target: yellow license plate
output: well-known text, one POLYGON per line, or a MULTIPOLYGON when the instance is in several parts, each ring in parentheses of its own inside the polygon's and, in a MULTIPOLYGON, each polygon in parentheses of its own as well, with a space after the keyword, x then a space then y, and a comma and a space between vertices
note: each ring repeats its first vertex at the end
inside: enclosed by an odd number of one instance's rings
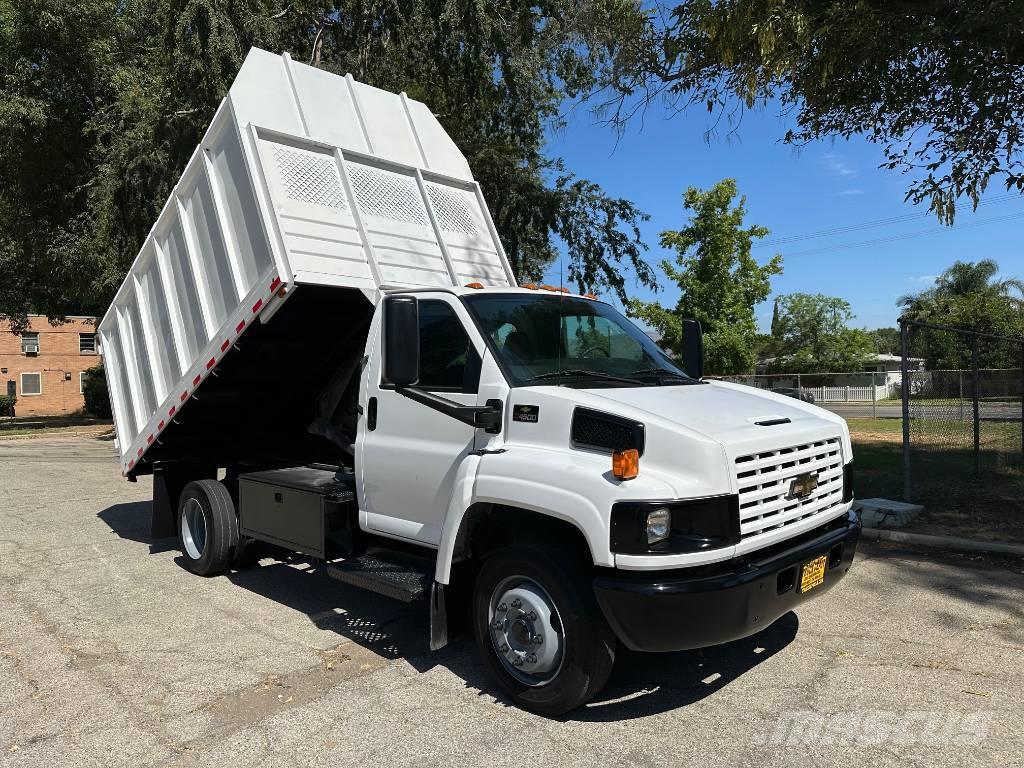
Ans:
POLYGON ((802 568, 800 584, 800 593, 806 592, 822 584, 824 580, 827 563, 827 555, 822 555, 809 562, 805 563, 802 568))

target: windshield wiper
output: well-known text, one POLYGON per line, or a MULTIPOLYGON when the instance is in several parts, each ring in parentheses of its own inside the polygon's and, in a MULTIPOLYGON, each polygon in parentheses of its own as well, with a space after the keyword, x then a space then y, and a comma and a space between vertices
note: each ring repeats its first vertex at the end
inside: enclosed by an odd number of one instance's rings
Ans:
POLYGON ((645 382, 632 378, 610 374, 604 372, 586 369, 566 369, 568 370, 554 371, 540 374, 527 379, 526 384, 548 379, 561 378, 593 378, 610 381, 614 381, 644 386, 645 382))
POLYGON ((688 376, 661 368, 648 368, 634 371, 630 374, 634 376, 652 375, 661 378, 669 377, 680 382, 693 383, 697 383, 695 380, 688 376))

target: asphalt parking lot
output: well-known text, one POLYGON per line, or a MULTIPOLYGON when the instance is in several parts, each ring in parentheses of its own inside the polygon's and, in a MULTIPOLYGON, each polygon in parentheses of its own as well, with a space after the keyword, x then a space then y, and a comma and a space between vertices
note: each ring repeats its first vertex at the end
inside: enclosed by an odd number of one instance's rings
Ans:
POLYGON ((623 654, 601 700, 559 721, 544 720, 508 706, 488 681, 469 641, 462 639, 438 654, 427 653, 425 608, 412 608, 333 582, 304 561, 263 560, 258 567, 209 580, 194 576, 177 563, 173 542, 148 539, 149 482, 129 483, 120 478, 110 443, 81 438, 0 441, 0 766, 454 766, 633 765, 772 766, 1019 766, 1024 764, 1024 578, 1022 565, 865 547, 849 577, 826 596, 748 640, 712 649, 667 655, 623 654))

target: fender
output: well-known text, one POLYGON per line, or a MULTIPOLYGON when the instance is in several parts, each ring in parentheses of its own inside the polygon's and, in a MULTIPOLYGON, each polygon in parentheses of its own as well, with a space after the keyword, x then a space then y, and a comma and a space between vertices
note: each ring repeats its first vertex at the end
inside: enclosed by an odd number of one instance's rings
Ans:
POLYGON ((453 491, 441 532, 436 561, 435 580, 443 585, 449 583, 455 547, 467 513, 475 504, 488 503, 522 508, 570 523, 582 533, 588 545, 595 564, 613 566, 615 561, 609 549, 606 524, 597 506, 582 494, 544 482, 507 474, 492 474, 481 471, 484 456, 469 454, 460 465, 453 486, 453 491))

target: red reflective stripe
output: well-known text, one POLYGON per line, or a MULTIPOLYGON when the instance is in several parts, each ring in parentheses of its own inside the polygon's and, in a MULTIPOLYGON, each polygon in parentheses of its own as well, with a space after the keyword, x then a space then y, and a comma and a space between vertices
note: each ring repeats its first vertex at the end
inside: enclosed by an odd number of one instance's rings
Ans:
POLYGON ((229 346, 230 346, 230 340, 226 340, 222 343, 221 348, 222 352, 226 351, 229 346))
POLYGON ((200 382, 201 381, 201 377, 198 373, 194 378, 192 384, 193 382, 193 386, 197 386, 200 382))
POLYGON ((208 370, 214 366, 216 361, 215 362, 215 358, 211 358, 206 364, 206 369, 208 370))
POLYGON ((169 417, 173 417, 176 412, 176 406, 172 406, 169 410, 169 417))
POLYGON ((147 444, 153 443, 152 442, 154 438, 154 437, 152 434, 147 437, 147 444))
POLYGON ((161 420, 158 425, 158 430, 162 430, 163 429, 165 425, 165 421, 161 420))
POLYGON ((141 447, 138 451, 138 457, 141 457, 143 454, 143 450, 141 447))
POLYGON ((275 277, 273 281, 272 281, 270 285, 270 290, 272 294, 281 284, 281 281, 280 277, 275 277))
POLYGON ((182 393, 180 397, 180 401, 183 402, 187 399, 188 395, 188 391, 186 391, 182 393))
POLYGON ((236 333, 239 333, 244 329, 245 325, 245 320, 241 320, 236 327, 236 333))
POLYGON ((134 464, 134 460, 131 460, 128 465, 128 469, 130 470, 133 468, 134 464))
POLYGON ((252 312, 256 313, 260 310, 263 305, 263 299, 261 298, 253 305, 252 312))

